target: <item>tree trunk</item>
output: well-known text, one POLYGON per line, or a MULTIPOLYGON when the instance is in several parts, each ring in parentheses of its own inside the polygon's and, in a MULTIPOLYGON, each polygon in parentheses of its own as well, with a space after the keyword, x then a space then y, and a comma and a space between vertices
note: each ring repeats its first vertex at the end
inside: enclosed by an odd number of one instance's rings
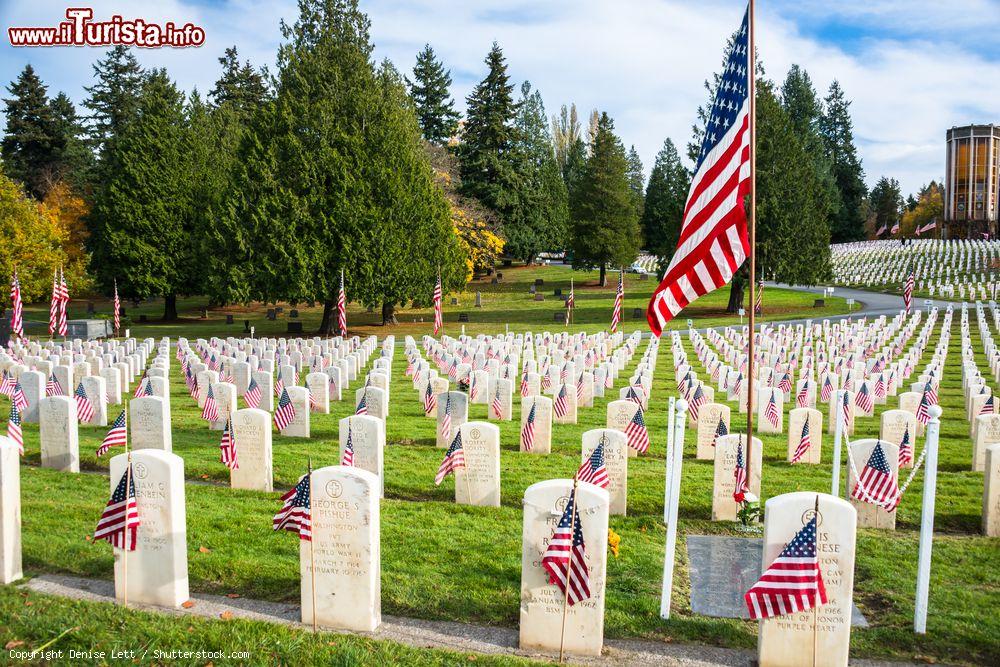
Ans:
POLYGON ((600 276, 599 281, 600 287, 607 287, 607 269, 606 264, 602 263, 600 267, 600 276))
POLYGON ((327 299, 323 301, 324 307, 320 326, 317 334, 330 336, 339 334, 336 330, 336 301, 332 299, 327 299))
POLYGON ((739 309, 743 307, 744 295, 744 281, 738 277, 734 277, 731 283, 731 288, 729 300, 727 308, 727 313, 733 314, 737 314, 739 309))
POLYGON ((395 325, 398 323, 395 314, 395 304, 390 302, 384 302, 382 305, 382 325, 385 326, 395 325))
POLYGON ((168 321, 174 321, 178 319, 177 304, 177 298, 176 294, 164 295, 164 309, 163 320, 168 321))

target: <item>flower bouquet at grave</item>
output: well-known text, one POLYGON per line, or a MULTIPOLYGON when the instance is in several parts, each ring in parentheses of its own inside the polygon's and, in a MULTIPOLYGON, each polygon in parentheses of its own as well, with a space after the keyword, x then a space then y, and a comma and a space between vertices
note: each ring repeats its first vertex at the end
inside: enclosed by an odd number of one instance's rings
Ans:
POLYGON ((744 498, 737 513, 737 520, 740 522, 739 529, 745 532, 752 532, 756 533, 762 531, 761 523, 763 518, 763 511, 761 507, 760 499, 753 494, 749 493, 745 493, 744 498))

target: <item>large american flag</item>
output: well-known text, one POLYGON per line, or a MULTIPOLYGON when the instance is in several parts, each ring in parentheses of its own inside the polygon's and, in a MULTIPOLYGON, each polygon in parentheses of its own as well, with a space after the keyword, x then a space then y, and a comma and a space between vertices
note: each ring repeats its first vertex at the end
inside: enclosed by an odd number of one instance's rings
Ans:
MULTIPOLYGON (((280 511, 273 517, 272 524, 273 530, 286 530, 299 533, 300 540, 311 541, 311 472, 302 476, 296 485, 282 496, 283 505, 280 511)), ((288 395, 283 393, 283 397, 288 395)))
POLYGON ((799 442, 791 460, 791 463, 796 463, 804 456, 811 446, 811 436, 808 416, 804 421, 799 442))
POLYGON ((763 619, 808 610, 828 602, 818 557, 817 544, 817 518, 815 512, 809 522, 797 533, 744 596, 751 619, 763 619))
POLYGON ((532 405, 521 431, 521 446, 524 451, 531 451, 533 446, 536 415, 536 406, 533 400, 532 405))
POLYGON ((575 476, 577 480, 593 484, 602 488, 608 488, 610 482, 606 466, 605 453, 605 441, 602 436, 602 440, 589 456, 585 459, 579 468, 575 476))
POLYGON ((625 432, 627 439, 627 445, 641 453, 645 453, 648 449, 650 444, 648 430, 644 418, 643 411, 641 405, 637 405, 636 410, 632 418, 625 427, 625 432))
POLYGON ((23 329, 23 304, 19 280, 15 270, 11 282, 11 301, 12 305, 11 322, 10 330, 13 335, 19 338, 23 338, 24 334, 23 329))
POLYGON ((238 457, 235 442, 235 435, 233 429, 232 415, 228 415, 220 442, 220 462, 227 466, 231 470, 239 469, 238 457))
POLYGON ((59 306, 58 321, 58 333, 62 336, 66 336, 68 332, 67 313, 67 307, 70 300, 68 289, 65 279, 64 273, 62 268, 60 268, 59 306))
POLYGON ((549 583, 557 586, 565 596, 567 604, 571 606, 591 597, 589 571, 586 561, 586 551, 580 518, 575 509, 575 488, 571 493, 563 513, 549 541, 541 562, 543 569, 549 574, 549 583))
POLYGON ((87 423, 91 421, 95 414, 94 405, 88 397, 81 381, 75 390, 74 397, 77 407, 77 415, 79 423, 87 423))
POLYGON ((747 221, 743 198, 749 193, 751 176, 750 149, 751 126, 749 90, 750 81, 748 47, 749 24, 747 12, 733 43, 705 129, 701 148, 685 207, 678 246, 662 281, 654 293, 647 309, 647 319, 654 335, 659 336, 665 324, 695 299, 726 284, 750 253, 747 231, 747 221))
POLYGON ((346 308, 346 295, 344 281, 344 273, 342 270, 341 275, 337 306, 338 331, 341 336, 346 336, 347 331, 346 308))
POLYGON ((915 278, 912 266, 907 278, 904 286, 903 295, 904 306, 906 314, 909 315, 912 303, 912 295, 914 288, 914 284, 915 278))
POLYGON ((18 445, 20 455, 24 456, 24 448, 22 428, 22 420, 20 410, 16 404, 12 402, 7 427, 7 437, 18 445))
POLYGON ((140 524, 133 479, 131 462, 129 463, 119 482, 111 496, 99 520, 93 538, 97 540, 106 540, 115 547, 132 551, 136 550, 136 542, 137 530, 140 524))
POLYGON ((61 299, 58 277, 58 271, 54 269, 52 289, 50 304, 49 321, 49 331, 50 337, 56 333, 58 329, 59 311, 61 299))
POLYGON ((287 390, 283 390, 279 400, 273 417, 276 428, 280 431, 284 430, 294 419, 296 415, 296 410, 288 394, 287 390))
POLYGON ((114 291, 113 306, 114 310, 113 314, 114 332, 117 337, 120 327, 120 301, 117 286, 117 282, 115 279, 114 286, 114 291))
POLYGON ((107 453, 112 446, 127 446, 127 435, 126 412, 124 408, 112 424, 101 444, 96 452, 96 456, 100 457, 107 453))
POLYGON ((620 323, 622 319, 622 310, 624 290, 623 283, 624 269, 622 269, 619 274, 619 281, 617 286, 613 308, 611 323, 611 333, 617 332, 620 323))
POLYGON ((442 285, 440 275, 438 275, 435 285, 433 293, 434 323, 434 335, 437 335, 443 324, 442 305, 442 300, 443 296, 442 285))
POLYGON ((852 491, 852 498, 880 506, 889 512, 894 511, 902 498, 897 483, 896 475, 890 470, 882 445, 877 442, 868 461, 860 473, 859 477, 852 491))
POLYGON ((440 485, 447 474, 452 473, 459 468, 465 469, 464 449, 462 443, 461 432, 459 431, 450 445, 441 464, 440 465, 435 477, 435 485, 440 485))

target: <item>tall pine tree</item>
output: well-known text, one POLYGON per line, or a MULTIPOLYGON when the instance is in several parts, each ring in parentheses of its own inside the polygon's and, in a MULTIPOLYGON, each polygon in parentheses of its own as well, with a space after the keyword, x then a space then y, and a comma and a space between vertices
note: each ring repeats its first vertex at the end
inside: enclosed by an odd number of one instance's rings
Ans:
POLYGON ((899 183, 896 179, 892 179, 882 176, 872 189, 869 199, 871 209, 874 215, 874 227, 876 231, 885 228, 884 236, 890 234, 893 227, 900 221, 904 204, 899 183))
POLYGON ((676 146, 668 137, 656 157, 645 195, 644 208, 641 224, 645 248, 659 258, 660 263, 659 272, 664 272, 677 246, 685 203, 690 185, 690 174, 682 164, 676 146))
POLYGON ((59 134, 56 118, 47 95, 47 89, 29 63, 15 81, 8 86, 9 98, 5 98, 6 132, 0 147, 6 172, 11 177, 22 182, 29 193, 37 199, 43 198, 51 184, 58 179, 55 175, 59 168, 59 160, 64 144, 59 134))
POLYGON ((460 115, 454 108, 454 101, 451 97, 450 88, 452 81, 450 73, 437 58, 430 44, 425 44, 424 49, 417 55, 413 73, 414 78, 412 82, 407 81, 410 88, 410 94, 415 104, 417 117, 425 139, 431 142, 440 144, 445 142, 456 134, 460 115))
POLYGON ((596 125, 590 154, 575 197, 572 203, 572 243, 574 266, 598 266, 600 270, 600 285, 605 286, 607 266, 626 267, 634 261, 638 253, 640 238, 634 195, 629 184, 627 156, 621 141, 614 133, 614 123, 606 113, 601 113, 596 125))
POLYGON ((217 60, 223 67, 222 74, 209 94, 213 104, 217 106, 228 104, 240 114, 246 116, 262 104, 269 94, 266 70, 256 70, 249 61, 240 64, 237 48, 233 46, 226 49, 224 55, 217 60))
POLYGON ((645 181, 643 171, 643 166, 639 155, 634 146, 632 144, 627 155, 627 160, 628 168, 627 172, 630 188, 632 192, 634 204, 638 218, 641 220, 643 216, 644 202, 644 187, 645 181))
POLYGON ((838 192, 838 196, 832 215, 832 241, 836 243, 863 240, 865 218, 863 204, 867 191, 864 181, 864 172, 854 144, 852 120, 849 111, 850 102, 846 98, 839 84, 835 79, 830 87, 819 122, 819 127, 838 192))

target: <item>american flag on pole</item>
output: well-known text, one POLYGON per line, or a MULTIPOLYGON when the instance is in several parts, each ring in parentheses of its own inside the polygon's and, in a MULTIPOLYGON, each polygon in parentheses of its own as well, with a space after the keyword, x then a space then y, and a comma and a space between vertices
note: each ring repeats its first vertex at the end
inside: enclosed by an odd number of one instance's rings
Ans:
POLYGON ((107 453, 112 446, 127 446, 127 435, 126 412, 124 408, 112 424, 101 444, 96 452, 96 456, 100 457, 107 453))
POLYGON ((575 478, 580 481, 590 483, 605 489, 608 488, 610 482, 606 466, 605 451, 605 440, 603 436, 601 441, 588 457, 583 462, 576 473, 575 478))
POLYGON ((852 491, 852 497, 858 500, 877 505, 890 512, 895 510, 901 499, 901 494, 897 484, 897 479, 890 469, 881 443, 877 442, 852 491))
POLYGON ((792 458, 791 463, 796 463, 804 456, 811 446, 811 436, 808 416, 804 421, 799 442, 792 458))
POLYGON ((911 267, 904 286, 903 295, 904 306, 906 314, 909 315, 911 310, 912 300, 912 295, 914 288, 915 277, 913 268, 911 267))
POLYGON ((575 305, 575 296, 573 284, 573 280, 571 278, 571 288, 566 300, 566 311, 565 324, 567 325, 570 323, 572 311, 575 305))
POLYGON ((568 411, 568 402, 566 386, 565 384, 561 385, 554 404, 554 412, 557 417, 565 417, 568 411))
POLYGON ((209 383, 201 417, 205 420, 214 422, 219 420, 218 406, 213 389, 213 385, 209 383))
POLYGON ((777 411, 775 394, 773 391, 765 408, 765 417, 770 425, 774 428, 778 428, 779 418, 778 409, 777 411))
POLYGON ((67 307, 70 300, 68 289, 65 279, 64 273, 62 268, 60 268, 59 308, 58 319, 58 333, 62 336, 66 336, 68 331, 67 314, 67 307))
POLYGON ((443 325, 442 302, 443 295, 442 284, 440 274, 438 274, 432 297, 433 301, 434 315, 434 328, 433 332, 436 336, 443 325))
POLYGON ((622 319, 622 311, 624 291, 623 279, 624 275, 624 268, 619 272, 619 281, 617 286, 613 308, 611 323, 611 333, 617 332, 620 323, 622 319))
POLYGON ((764 285, 763 281, 758 281, 757 286, 755 293, 755 301, 754 306, 755 314, 760 315, 762 314, 762 297, 764 289, 764 285))
MULTIPOLYGON (((296 485, 282 496, 283 505, 280 511, 273 517, 272 524, 273 530, 285 530, 298 533, 301 541, 311 541, 311 472, 302 476, 296 485)), ((283 398, 288 394, 284 393, 283 398)))
POLYGON ((337 306, 338 333, 342 336, 346 336, 347 331, 346 308, 347 302, 344 281, 344 273, 342 269, 340 283, 337 306))
POLYGON ((61 297, 58 279, 58 270, 54 270, 52 289, 50 302, 49 323, 49 331, 50 337, 54 335, 58 329, 59 310, 61 297))
POLYGON ((114 286, 113 309, 114 307, 113 318, 114 330, 116 337, 120 329, 120 301, 117 286, 117 281, 115 278, 114 286))
POLYGON ((251 377, 248 387, 244 395, 244 400, 248 408, 258 408, 262 399, 262 393, 260 387, 254 378, 251 377))
POLYGON ((16 270, 12 276, 11 285, 11 298, 12 306, 10 330, 12 334, 18 338, 24 338, 23 325, 23 303, 19 281, 16 270))
POLYGON ((543 569, 549 574, 549 583, 555 585, 565 596, 566 602, 570 606, 591 597, 589 571, 586 561, 586 552, 580 517, 576 511, 575 487, 570 496, 563 513, 549 541, 541 562, 543 569))
POLYGON ((637 405, 636 410, 632 418, 625 427, 625 433, 627 440, 627 445, 641 453, 645 453, 648 449, 650 444, 649 435, 641 405, 637 405))
POLYGON ((533 400, 532 405, 521 431, 521 446, 524 451, 531 451, 533 446, 536 415, 536 407, 533 400))
POLYGON ((77 407, 77 415, 79 423, 86 423, 91 421, 94 416, 95 412, 93 404, 88 397, 83 386, 81 381, 74 392, 74 397, 77 407))
POLYGON ((654 335, 659 337, 664 326, 692 301, 726 284, 750 253, 743 197, 750 193, 750 138, 751 134, 749 54, 749 13, 748 11, 736 36, 712 107, 685 207, 678 246, 662 281, 655 291, 647 309, 647 319, 654 335))
POLYGON ((344 451, 341 457, 340 464, 343 466, 354 467, 354 450, 352 438, 352 431, 349 421, 347 438, 344 451))
POLYGON ((452 473, 457 469, 465 467, 464 450, 462 445, 461 432, 459 431, 451 443, 441 464, 440 465, 435 477, 435 485, 440 485, 447 474, 452 473))
POLYGON ((24 456, 24 446, 22 428, 22 420, 19 408, 16 404, 12 403, 9 415, 6 434, 10 440, 18 445, 20 455, 24 456))
POLYGON ((817 542, 817 518, 816 513, 784 548, 779 555, 767 568, 760 578, 744 596, 751 619, 763 619, 803 611, 827 603, 827 596, 818 557, 817 542))
POLYGON ((231 470, 239 469, 238 457, 235 442, 235 435, 233 430, 232 415, 228 415, 220 442, 220 462, 227 466, 231 470))
POLYGON ((898 461, 899 467, 909 464, 913 461, 913 447, 910 440, 910 434, 908 424, 905 428, 903 436, 899 446, 898 455, 898 461))
POLYGON ((294 419, 296 415, 296 411, 288 394, 287 390, 283 390, 279 400, 273 417, 276 428, 280 431, 284 430, 294 419))
POLYGON ((745 494, 749 492, 749 486, 747 468, 744 458, 742 443, 742 438, 738 442, 737 456, 734 471, 734 489, 733 498, 738 503, 742 503, 745 499, 745 494))
POLYGON ((93 536, 94 540, 106 540, 115 547, 133 552, 136 548, 137 531, 140 524, 133 479, 131 462, 129 462, 123 475, 111 496, 100 518, 93 536))

